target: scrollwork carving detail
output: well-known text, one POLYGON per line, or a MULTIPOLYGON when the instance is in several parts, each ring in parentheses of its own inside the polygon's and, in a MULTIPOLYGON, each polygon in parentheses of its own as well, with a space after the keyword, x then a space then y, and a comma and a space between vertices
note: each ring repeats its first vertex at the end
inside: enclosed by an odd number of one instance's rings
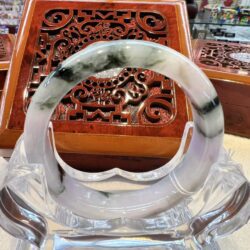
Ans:
POLYGON ((222 43, 222 44, 215 42, 216 43, 211 42, 207 42, 202 48, 201 53, 199 58, 199 62, 204 65, 216 67, 227 68, 229 69, 240 70, 246 71, 250 73, 250 62, 244 61, 245 60, 240 60, 240 57, 237 59, 232 56, 233 54, 246 55, 248 54, 250 59, 250 47, 231 44, 226 44, 222 43))
MULTIPOLYGON (((165 77, 148 70, 127 68, 122 70, 117 77, 109 78, 101 78, 91 77, 78 85, 62 99, 53 116, 53 120, 58 120, 107 123, 115 124, 140 125, 150 125, 165 124, 173 120, 176 112, 174 83, 165 77)), ((45 13, 40 34, 40 38, 35 49, 35 54, 33 70, 29 83, 27 87, 24 110, 26 111, 32 96, 42 80, 64 60, 71 55, 84 48, 93 42, 102 41, 107 41, 121 39, 138 39, 149 40, 166 45, 168 42, 167 22, 164 16, 155 11, 115 10, 87 10, 53 9, 45 13)))
POLYGON ((6 43, 4 39, 4 36, 0 36, 0 60, 4 60, 7 56, 7 52, 6 43))

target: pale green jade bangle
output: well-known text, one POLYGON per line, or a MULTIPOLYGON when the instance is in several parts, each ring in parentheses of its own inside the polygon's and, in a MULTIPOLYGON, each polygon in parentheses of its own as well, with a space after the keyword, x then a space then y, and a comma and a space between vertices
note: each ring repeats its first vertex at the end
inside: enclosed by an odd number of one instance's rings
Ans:
POLYGON ((204 182, 212 165, 217 159, 221 148, 224 131, 224 123, 222 109, 216 92, 211 83, 201 70, 188 59, 179 53, 165 46, 150 42, 133 40, 117 41, 97 44, 89 47, 75 54, 66 60, 52 73, 43 81, 33 97, 26 118, 24 133, 24 142, 27 159, 30 164, 38 163, 43 165, 50 194, 57 203, 63 205, 78 215, 88 218, 95 218, 108 219, 124 217, 131 218, 141 218, 171 208, 200 188, 204 182), (168 77, 177 82, 189 98, 192 108, 194 123, 194 129, 190 145, 187 152, 175 169, 162 179, 148 187, 141 190, 121 192, 120 193, 102 192, 86 187, 80 180, 60 171, 54 155, 48 135, 48 126, 52 113, 63 96, 71 90, 76 84, 97 73, 114 68, 126 68, 124 67, 142 68, 152 70, 168 77))

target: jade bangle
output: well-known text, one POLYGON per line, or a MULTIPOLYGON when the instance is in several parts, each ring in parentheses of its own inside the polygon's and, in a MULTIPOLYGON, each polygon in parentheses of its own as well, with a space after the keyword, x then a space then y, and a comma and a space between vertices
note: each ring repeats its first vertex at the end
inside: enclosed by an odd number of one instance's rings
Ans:
POLYGON ((213 163, 217 160, 222 143, 224 132, 224 123, 222 109, 216 91, 204 73, 188 59, 179 53, 165 46, 150 42, 131 40, 125 40, 97 44, 89 47, 73 55, 66 60, 43 81, 33 97, 27 113, 24 132, 24 142, 27 159, 30 164, 42 164, 46 175, 46 179, 50 194, 57 203, 67 207, 77 214, 89 218, 96 218, 109 219, 122 217, 133 218, 147 216, 171 208, 200 188, 204 182, 213 163), (164 75, 176 81, 190 100, 194 122, 193 134, 188 150, 175 169, 159 181, 144 189, 140 190, 115 193, 98 191, 87 187, 80 180, 62 172, 56 161, 48 134, 48 127, 51 116, 58 103, 75 85, 92 75, 114 68, 126 68, 124 67, 142 68, 151 70, 164 75))

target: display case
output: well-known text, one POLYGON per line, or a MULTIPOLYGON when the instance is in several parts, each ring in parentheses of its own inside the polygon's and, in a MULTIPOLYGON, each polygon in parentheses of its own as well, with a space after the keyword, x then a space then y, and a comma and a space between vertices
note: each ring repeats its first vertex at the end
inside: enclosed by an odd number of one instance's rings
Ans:
POLYGON ((10 33, 15 34, 17 31, 19 25, 20 19, 22 12, 23 8, 24 0, 0 0, 0 34, 6 34, 10 33))
MULTIPOLYGON (((246 1, 233 1, 229 3, 226 1, 220 3, 211 1, 203 7, 203 2, 200 3, 200 9, 197 15, 194 19, 190 19, 190 24, 192 32, 193 39, 206 39, 220 41, 225 42, 248 43, 250 42, 250 4, 246 1)), ((208 3, 208 1, 205 2, 208 3)))

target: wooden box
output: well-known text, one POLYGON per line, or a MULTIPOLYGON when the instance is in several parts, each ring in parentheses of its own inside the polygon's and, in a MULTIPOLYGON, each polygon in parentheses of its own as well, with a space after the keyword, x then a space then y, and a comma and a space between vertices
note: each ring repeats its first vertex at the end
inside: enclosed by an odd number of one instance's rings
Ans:
POLYGON ((244 44, 220 42, 205 40, 196 40, 193 44, 194 61, 203 70, 213 83, 217 91, 223 106, 225 121, 225 128, 227 133, 243 136, 250 137, 250 45, 244 45, 244 44))
MULTIPOLYGON (((107 41, 119 39, 136 39, 153 41, 170 47, 190 57, 191 53, 190 35, 185 2, 181 1, 111 1, 89 1, 77 0, 73 1, 57 0, 27 0, 24 9, 24 13, 19 31, 7 82, 5 86, 1 106, 1 114, 0 147, 13 147, 23 128, 25 117, 25 113, 32 97, 42 80, 66 58, 96 41, 107 41)), ((123 70, 116 78, 98 78, 92 77, 81 83, 65 96, 59 105, 52 119, 54 127, 57 147, 60 152, 76 152, 90 154, 97 154, 135 156, 168 157, 173 156, 178 148, 184 127, 189 117, 188 108, 184 94, 171 80, 163 76, 147 70, 127 68, 123 70), (134 92, 136 97, 130 103, 114 104, 110 95, 119 82, 128 92, 134 92), (168 109, 156 101, 155 97, 158 93, 172 106, 168 109), (81 94, 84 88, 88 90, 88 100, 81 100, 81 94)))

